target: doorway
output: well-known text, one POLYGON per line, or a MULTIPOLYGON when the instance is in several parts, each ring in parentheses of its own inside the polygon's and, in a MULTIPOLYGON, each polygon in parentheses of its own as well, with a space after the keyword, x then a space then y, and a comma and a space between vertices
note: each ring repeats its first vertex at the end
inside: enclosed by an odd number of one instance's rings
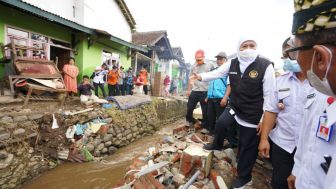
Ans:
POLYGON ((58 57, 58 61, 57 66, 60 71, 62 71, 65 64, 67 64, 71 54, 70 51, 70 50, 54 46, 50 46, 50 60, 51 60, 55 62, 58 57))

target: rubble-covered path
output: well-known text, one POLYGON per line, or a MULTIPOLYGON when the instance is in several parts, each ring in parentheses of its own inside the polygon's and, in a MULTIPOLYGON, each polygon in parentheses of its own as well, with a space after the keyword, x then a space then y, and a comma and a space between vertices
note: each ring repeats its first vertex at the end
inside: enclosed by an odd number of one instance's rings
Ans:
MULTIPOLYGON (((140 154, 142 154, 150 148, 156 146, 163 141, 165 137, 168 133, 172 133, 173 129, 179 128, 183 127, 185 122, 182 119, 166 126, 152 136, 149 136, 142 138, 119 150, 115 154, 100 162, 80 163, 68 163, 61 165, 50 171, 45 173, 39 177, 25 184, 21 189, 41 189, 39 188, 58 189, 103 189, 112 188, 124 178, 126 172, 136 157, 140 154)), ((253 172, 253 177, 254 185, 247 187, 250 189, 269 189, 270 174, 270 170, 264 167, 269 164, 262 163, 259 159, 253 172)), ((226 164, 221 161, 216 160, 213 167, 217 167, 220 176, 222 174, 220 170, 225 171, 224 179, 229 188, 231 184, 227 182, 227 178, 232 179, 234 172, 231 166, 227 165, 229 167, 224 167, 226 164)), ((218 188, 213 185, 203 186, 206 188, 218 188)), ((221 156, 221 154, 215 153, 215 157, 221 156)), ((209 177, 211 181, 212 172, 209 177)), ((197 136, 196 140, 199 139, 197 136)))

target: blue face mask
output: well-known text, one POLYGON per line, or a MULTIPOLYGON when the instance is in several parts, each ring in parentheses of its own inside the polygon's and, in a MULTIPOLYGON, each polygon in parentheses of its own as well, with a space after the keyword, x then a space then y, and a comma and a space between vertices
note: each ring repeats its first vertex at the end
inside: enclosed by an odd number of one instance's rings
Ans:
POLYGON ((300 66, 296 60, 291 60, 287 58, 288 59, 284 59, 284 65, 283 67, 284 71, 297 72, 301 72, 301 70, 300 66))

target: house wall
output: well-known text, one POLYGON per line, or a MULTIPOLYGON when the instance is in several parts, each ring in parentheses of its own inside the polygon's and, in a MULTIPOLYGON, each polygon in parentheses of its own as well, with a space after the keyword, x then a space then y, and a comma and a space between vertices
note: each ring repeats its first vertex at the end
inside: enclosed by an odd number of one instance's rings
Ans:
POLYGON ((126 20, 117 3, 113 0, 99 0, 98 4, 96 0, 84 0, 84 9, 83 13, 84 15, 82 24, 88 27, 104 30, 117 37, 129 42, 131 41, 131 30, 126 20))
POLYGON ((102 63, 102 54, 103 50, 105 50, 114 53, 118 53, 120 56, 120 65, 121 65, 126 69, 128 69, 131 65, 131 58, 128 58, 127 53, 128 53, 126 48, 120 47, 116 47, 119 45, 117 44, 108 44, 96 42, 89 48, 88 45, 88 40, 85 39, 80 42, 77 47, 78 53, 76 57, 77 62, 79 62, 78 65, 80 72, 80 78, 82 75, 86 75, 90 76, 97 66, 101 65, 102 63))
POLYGON ((99 0, 98 4, 96 0, 59 0, 55 1, 37 0, 23 0, 26 2, 33 5, 62 17, 78 23, 85 26, 102 30, 106 31, 115 36, 129 42, 131 41, 131 29, 128 24, 123 14, 115 0, 99 0))
MULTIPOLYGON (((71 31, 68 29, 38 18, 31 16, 10 8, 0 5, 0 43, 8 43, 6 40, 6 26, 9 26, 22 29, 48 36, 62 41, 71 42, 71 31)), ((0 79, 3 75, 4 69, 4 65, 0 64, 0 79)))
POLYGON ((53 13, 62 17, 68 19, 72 21, 76 21, 75 18, 76 14, 75 5, 75 1, 79 1, 77 0, 59 0, 55 1, 37 0, 23 0, 23 1, 47 11, 53 13))
MULTIPOLYGON (((67 28, 63 27, 57 25, 41 19, 26 14, 10 8, 5 7, 0 4, 0 43, 6 43, 5 39, 6 37, 6 27, 7 25, 29 31, 41 34, 56 39, 71 43, 71 30, 67 28)), ((87 39, 82 35, 77 37, 80 41, 75 48, 76 48, 77 52, 75 55, 77 65, 80 71, 79 80, 81 80, 82 75, 91 75, 95 67, 102 64, 102 51, 107 50, 111 52, 118 53, 120 56, 120 64, 126 68, 130 67, 131 63, 131 59, 127 57, 128 52, 127 48, 111 41, 107 40, 102 44, 95 42, 89 49, 87 39)), ((0 64, 0 79, 3 75, 4 67, 5 66, 0 64)))

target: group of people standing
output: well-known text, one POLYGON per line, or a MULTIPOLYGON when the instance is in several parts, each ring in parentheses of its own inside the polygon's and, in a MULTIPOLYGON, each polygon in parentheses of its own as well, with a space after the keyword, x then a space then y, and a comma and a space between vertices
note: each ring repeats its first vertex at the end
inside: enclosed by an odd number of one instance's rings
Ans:
POLYGON ((335 23, 336 7, 336 0, 317 0, 313 3, 309 0, 294 1, 296 12, 294 16, 292 31, 294 36, 285 40, 282 46, 282 56, 285 73, 276 78, 272 62, 260 55, 257 49, 258 45, 254 38, 242 38, 238 44, 237 57, 215 69, 204 61, 204 51, 197 51, 195 57, 197 63, 193 67, 190 79, 190 87, 187 93, 189 97, 186 120, 192 123, 197 121, 191 117, 197 102, 201 104, 203 116, 201 127, 214 132, 214 141, 210 144, 203 145, 205 150, 220 150, 224 148, 223 144, 224 138, 229 138, 236 135, 230 131, 234 127, 238 132, 237 177, 233 184, 233 188, 242 189, 248 185, 252 184, 252 170, 258 155, 265 158, 270 158, 273 168, 273 173, 271 182, 272 188, 279 189, 285 188, 312 189, 331 189, 336 188, 336 126, 336 76, 336 27, 335 23), (221 86, 221 94, 218 99, 209 101, 209 91, 213 89, 210 82, 219 82, 221 78, 226 87, 221 86), (209 115, 216 117, 216 121, 214 130, 210 127, 213 122, 209 120, 209 115), (225 107, 224 111, 217 113, 214 104, 225 107))
POLYGON ((102 94, 105 98, 107 96, 105 90, 105 83, 109 84, 108 85, 108 96, 131 95, 135 92, 139 94, 148 94, 148 89, 147 85, 148 85, 147 79, 148 75, 146 68, 142 68, 137 76, 135 76, 132 68, 130 67, 125 73, 123 66, 119 68, 114 64, 110 70, 105 63, 100 66, 97 66, 91 77, 93 79, 93 83, 95 90, 95 95, 98 96, 99 87, 102 92, 102 94), (136 89, 135 91, 132 89, 136 89))
POLYGON ((88 75, 84 75, 81 83, 77 86, 77 78, 79 74, 78 68, 75 64, 75 59, 70 57, 68 64, 64 65, 62 73, 64 74, 64 81, 66 89, 68 95, 76 95, 79 91, 81 102, 85 104, 91 104, 95 102, 102 103, 108 103, 104 100, 99 98, 99 88, 104 98, 108 96, 131 95, 135 93, 140 94, 148 94, 148 83, 147 79, 149 74, 144 66, 136 77, 131 66, 125 73, 123 66, 117 67, 114 63, 110 68, 104 63, 101 65, 96 67, 94 71, 90 77, 88 75), (105 88, 107 82, 108 93, 106 93, 105 88), (91 90, 94 90, 94 94, 92 94, 91 90), (92 79, 92 85, 90 80, 90 79, 92 79))
POLYGON ((169 75, 165 75, 167 76, 165 77, 163 82, 164 88, 164 96, 166 96, 171 95, 169 94, 175 95, 177 94, 178 82, 178 77, 171 79, 170 79, 169 75))

